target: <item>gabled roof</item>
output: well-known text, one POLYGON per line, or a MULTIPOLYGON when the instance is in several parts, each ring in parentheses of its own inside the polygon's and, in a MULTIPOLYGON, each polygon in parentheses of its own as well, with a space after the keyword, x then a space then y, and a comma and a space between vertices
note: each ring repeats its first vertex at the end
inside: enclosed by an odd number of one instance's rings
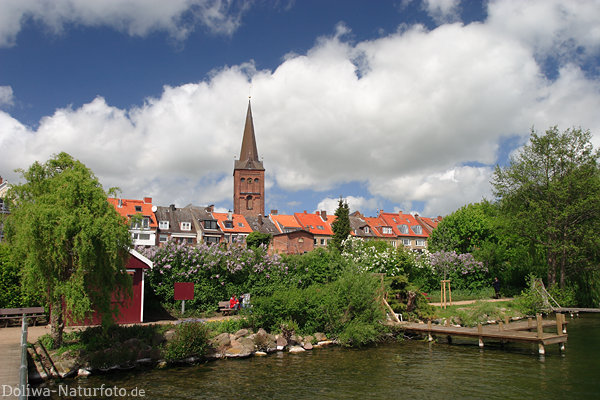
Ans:
POLYGON ((263 164, 260 160, 258 154, 256 142, 250 101, 249 100, 245 124, 239 160, 235 161, 234 169, 245 169, 264 170, 263 164))
POLYGON ((229 218, 228 213, 219 213, 213 212, 212 215, 218 222, 221 229, 224 233, 251 233, 252 230, 246 219, 243 215, 239 214, 232 214, 232 228, 227 228, 225 222, 230 221, 229 218))
POLYGON ((350 226, 352 230, 351 233, 352 236, 367 238, 377 237, 378 235, 376 231, 367 223, 364 216, 357 212, 349 215, 350 226), (364 229, 368 227, 368 230, 364 229))
POLYGON ((269 217, 281 233, 285 233, 285 228, 297 230, 303 228, 302 226, 296 219, 293 215, 271 214, 269 217))
POLYGON ((272 235, 279 234, 280 232, 276 225, 266 216, 259 215, 261 216, 247 216, 245 217, 252 231, 256 231, 261 233, 272 234, 272 235))
POLYGON ((395 235, 393 234, 383 234, 381 227, 388 226, 383 220, 378 217, 364 217, 365 222, 371 227, 371 231, 374 232, 376 237, 395 237, 395 235))
POLYGON ((441 223, 442 218, 441 216, 435 217, 437 218, 422 217, 418 215, 415 215, 415 218, 423 227, 429 234, 435 229, 436 229, 439 223, 440 221, 441 223))
POLYGON ((132 216, 139 214, 150 219, 150 228, 157 228, 157 223, 152 207, 153 207, 151 198, 145 198, 144 200, 128 199, 107 198, 108 202, 113 205, 118 213, 122 216, 128 219, 132 216))
POLYGON ((212 206, 206 207, 194 206, 190 204, 184 208, 189 209, 194 219, 193 222, 197 230, 201 230, 204 234, 213 235, 224 235, 218 224, 216 229, 207 229, 204 225, 204 221, 216 221, 212 214, 212 206))
POLYGON ((314 214, 305 212, 303 213, 295 213, 294 216, 303 227, 306 230, 316 235, 325 235, 330 236, 334 234, 329 223, 322 218, 319 212, 314 214))
POLYGON ((420 225, 412 214, 396 213, 387 213, 380 211, 379 218, 385 222, 385 226, 391 226, 393 231, 396 236, 401 237, 428 237, 428 233, 424 230, 420 233, 415 232, 416 227, 422 228, 421 223, 420 225), (406 225, 408 229, 408 233, 403 233, 401 227, 402 225, 406 225))
POLYGON ((197 232, 195 228, 191 230, 181 230, 181 222, 186 222, 193 225, 193 216, 188 208, 177 208, 173 205, 168 207, 158 206, 155 215, 158 222, 165 221, 169 221, 169 228, 160 228, 161 232, 178 233, 184 233, 188 234, 197 232))

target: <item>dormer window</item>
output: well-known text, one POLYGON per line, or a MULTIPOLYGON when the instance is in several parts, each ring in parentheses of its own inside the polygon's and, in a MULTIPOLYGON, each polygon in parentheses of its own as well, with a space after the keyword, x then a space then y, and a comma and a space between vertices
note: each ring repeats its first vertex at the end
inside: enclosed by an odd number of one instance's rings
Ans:
POLYGON ((324 230, 324 227, 320 225, 317 225, 317 229, 320 230, 324 230))
POLYGON ((398 225, 398 227, 399 231, 403 234, 408 234, 409 232, 408 225, 404 224, 400 225, 398 225))
POLYGON ((422 227, 419 225, 413 225, 415 226, 411 226, 411 228, 415 234, 422 234, 422 227))
POLYGON ((135 207, 135 211, 138 212, 142 212, 142 206, 136 205, 135 207))
POLYGON ((392 234, 393 232, 391 227, 382 227, 382 233, 385 234, 392 234))
POLYGON ((169 229, 169 221, 159 221, 159 229, 169 229))
POLYGON ((238 227, 244 227, 244 224, 240 222, 238 222, 238 227))
POLYGON ((184 231, 191 231, 191 222, 181 222, 181 230, 184 231))
POLYGON ((232 227, 233 229, 233 222, 231 221, 225 221, 224 224, 225 228, 231 229, 232 227))
POLYGON ((370 232, 370 228, 368 227, 364 227, 364 232, 367 234, 371 233, 370 232))
POLYGON ((207 229, 214 229, 214 230, 218 229, 217 225, 217 221, 215 220, 205 220, 204 223, 204 228, 207 229))

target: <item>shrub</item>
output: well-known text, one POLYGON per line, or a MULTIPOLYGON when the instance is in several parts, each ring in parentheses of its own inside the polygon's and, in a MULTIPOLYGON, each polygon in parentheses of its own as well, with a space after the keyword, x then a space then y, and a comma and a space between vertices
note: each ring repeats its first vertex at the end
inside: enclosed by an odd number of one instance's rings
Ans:
POLYGON ((202 356, 207 348, 208 342, 208 327, 206 324, 198 322, 191 322, 189 323, 183 323, 178 325, 175 330, 175 336, 165 345, 164 353, 166 360, 170 361, 179 360, 194 356, 202 356))

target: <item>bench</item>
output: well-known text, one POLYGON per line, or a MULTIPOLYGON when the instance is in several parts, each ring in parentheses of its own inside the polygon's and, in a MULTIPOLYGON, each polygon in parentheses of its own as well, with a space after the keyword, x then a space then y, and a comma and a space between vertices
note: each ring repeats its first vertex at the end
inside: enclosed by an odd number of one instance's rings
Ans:
POLYGON ((228 315, 231 311, 235 311, 234 309, 230 308, 230 302, 228 301, 220 301, 218 304, 218 311, 223 313, 223 315, 228 315))
POLYGON ((38 317, 46 317, 45 312, 43 307, 25 307, 23 308, 0 308, 0 320, 6 320, 5 328, 7 327, 10 320, 20 319, 24 317, 33 318, 34 326, 38 317))

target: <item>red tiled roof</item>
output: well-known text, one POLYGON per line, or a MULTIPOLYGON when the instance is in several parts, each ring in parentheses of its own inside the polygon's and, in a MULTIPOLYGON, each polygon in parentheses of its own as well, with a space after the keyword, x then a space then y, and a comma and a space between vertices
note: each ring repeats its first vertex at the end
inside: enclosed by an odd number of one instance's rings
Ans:
POLYGON ((225 223, 228 219, 228 213, 221 213, 213 212, 212 214, 214 218, 218 221, 220 228, 226 233, 251 233, 252 229, 243 215, 239 214, 232 214, 233 226, 232 228, 226 228, 225 223))
POLYGON ((128 218, 132 216, 137 214, 141 214, 142 216, 149 217, 150 221, 150 228, 156 228, 158 227, 152 207, 152 203, 150 198, 145 198, 146 201, 142 200, 130 199, 125 199, 107 198, 108 202, 113 205, 118 213, 123 217, 128 218), (136 206, 140 207, 141 211, 136 211, 136 206), (121 205, 118 203, 121 202, 121 205))
POLYGON ((425 230, 423 230, 421 226, 414 216, 410 214, 396 213, 390 213, 380 212, 379 217, 385 222, 385 226, 390 226, 393 231, 395 236, 408 237, 429 237, 425 230), (407 225, 409 229, 407 233, 402 233, 399 227, 401 225, 407 225), (423 233, 416 233, 412 228, 416 226, 420 227, 423 233))
POLYGON ((330 220, 328 216, 328 221, 324 221, 319 213, 311 214, 313 213, 295 213, 294 216, 303 227, 306 230, 316 235, 327 235, 329 236, 334 235, 330 225, 330 220))
POLYGON ((302 229, 302 227, 293 215, 271 214, 270 217, 280 231, 280 232, 285 233, 284 228, 293 228, 302 229))

